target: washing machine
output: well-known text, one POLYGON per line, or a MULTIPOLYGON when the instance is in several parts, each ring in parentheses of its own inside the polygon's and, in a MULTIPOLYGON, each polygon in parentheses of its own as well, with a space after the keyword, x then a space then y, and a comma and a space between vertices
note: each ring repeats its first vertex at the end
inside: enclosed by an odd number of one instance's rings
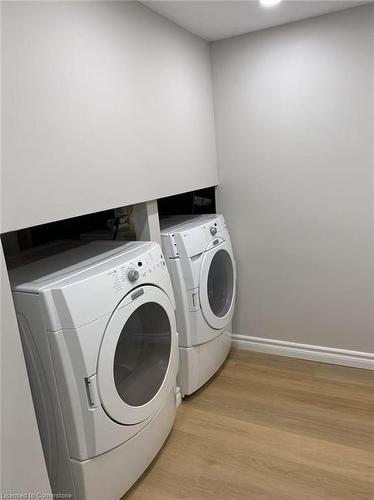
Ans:
POLYGON ((163 444, 173 424, 176 404, 175 399, 176 378, 178 366, 178 341, 175 316, 175 303, 170 278, 160 246, 152 242, 133 242, 119 245, 114 242, 94 242, 37 261, 15 269, 10 273, 15 306, 21 334, 41 439, 53 494, 65 494, 76 500, 104 500, 119 499, 146 469, 163 444))
POLYGON ((237 273, 229 232, 223 216, 218 214, 212 215, 178 216, 161 219, 161 234, 162 246, 172 280, 177 307, 176 312, 179 341, 179 366, 178 381, 183 396, 193 393, 209 380, 222 364, 231 349, 232 318, 235 304, 237 273))

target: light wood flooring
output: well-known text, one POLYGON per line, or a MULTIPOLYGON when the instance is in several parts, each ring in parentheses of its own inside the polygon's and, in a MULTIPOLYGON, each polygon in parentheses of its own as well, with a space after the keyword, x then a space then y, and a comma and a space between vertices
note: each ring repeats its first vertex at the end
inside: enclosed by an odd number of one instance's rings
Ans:
POLYGON ((195 395, 188 397, 178 409, 175 425, 162 450, 148 469, 123 499, 130 500, 212 499, 219 500, 239 499, 264 500, 374 500, 374 371, 363 370, 250 352, 238 351, 232 353, 219 373, 195 395))

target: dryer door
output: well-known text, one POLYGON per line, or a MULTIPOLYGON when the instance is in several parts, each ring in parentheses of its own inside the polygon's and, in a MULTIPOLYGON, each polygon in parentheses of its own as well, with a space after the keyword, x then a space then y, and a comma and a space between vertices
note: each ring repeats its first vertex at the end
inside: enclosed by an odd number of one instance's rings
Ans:
POLYGON ((99 395, 104 409, 110 418, 122 424, 135 424, 145 420, 154 414, 166 398, 175 382, 178 365, 178 342, 174 309, 166 293, 157 287, 148 285, 133 289, 120 303, 110 318, 101 344, 98 362, 97 377, 99 395))
POLYGON ((201 266, 200 283, 200 289, 199 293, 202 312, 208 324, 215 329, 223 329, 228 325, 232 318, 234 309, 236 290, 236 272, 234 260, 232 253, 231 246, 226 241, 219 245, 205 252, 201 266))

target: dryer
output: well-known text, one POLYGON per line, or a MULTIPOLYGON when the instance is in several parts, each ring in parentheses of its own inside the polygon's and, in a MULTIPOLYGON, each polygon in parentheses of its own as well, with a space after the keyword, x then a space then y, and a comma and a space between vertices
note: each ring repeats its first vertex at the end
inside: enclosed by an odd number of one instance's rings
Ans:
POLYGON ((45 458, 53 493, 66 494, 76 500, 119 499, 145 470, 159 450, 171 429, 175 415, 175 389, 178 364, 178 342, 175 315, 175 302, 170 279, 160 246, 152 242, 134 242, 120 245, 114 242, 94 242, 17 268, 10 273, 13 294, 45 458))
POLYGON ((231 340, 232 318, 235 304, 237 272, 229 233, 223 216, 218 214, 208 215, 176 216, 161 220, 161 234, 162 246, 172 280, 177 306, 176 312, 179 337, 180 366, 178 376, 178 380, 183 396, 193 393, 212 377, 226 358, 231 348, 231 340))

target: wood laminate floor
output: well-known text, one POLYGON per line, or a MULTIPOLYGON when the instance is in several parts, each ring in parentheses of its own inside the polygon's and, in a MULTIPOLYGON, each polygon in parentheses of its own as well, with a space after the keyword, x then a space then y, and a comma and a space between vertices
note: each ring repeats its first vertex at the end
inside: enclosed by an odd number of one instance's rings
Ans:
POLYGON ((374 500, 374 372, 250 352, 238 351, 232 353, 219 373, 195 395, 188 397, 178 409, 175 425, 162 450, 148 469, 123 499, 130 500, 208 499, 297 500, 374 500))

